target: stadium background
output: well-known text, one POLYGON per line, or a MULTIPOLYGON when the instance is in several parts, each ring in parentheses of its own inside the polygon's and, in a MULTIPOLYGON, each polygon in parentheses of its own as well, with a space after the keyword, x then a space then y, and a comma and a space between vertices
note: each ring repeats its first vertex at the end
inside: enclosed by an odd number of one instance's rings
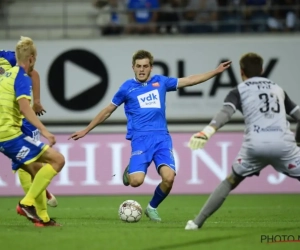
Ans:
MULTIPOLYGON (((137 49, 145 49, 151 51, 155 58, 154 72, 179 77, 207 71, 215 68, 222 60, 233 60, 232 68, 220 76, 198 86, 167 94, 167 114, 170 131, 174 141, 174 151, 178 168, 178 175, 173 189, 173 194, 208 194, 229 173, 232 162, 238 151, 242 141, 243 123, 241 114, 235 114, 234 119, 212 138, 205 149, 201 151, 191 152, 186 145, 191 134, 203 128, 219 109, 227 92, 240 81, 238 60, 242 54, 250 51, 260 53, 265 59, 265 75, 284 87, 293 100, 298 101, 299 86, 298 61, 300 56, 299 17, 299 0, 217 1, 212 0, 188 1, 161 1, 156 20, 151 20, 146 24, 138 24, 141 28, 152 27, 141 34, 132 34, 134 25, 126 21, 127 16, 136 11, 122 6, 125 2, 120 1, 117 11, 113 9, 103 1, 89 1, 69 0, 59 1, 33 0, 23 1, 19 0, 9 1, 1 0, 0 5, 1 22, 0 33, 0 49, 12 49, 20 35, 29 36, 35 40, 38 50, 38 59, 36 67, 41 76, 41 95, 42 103, 47 112, 41 119, 57 137, 56 148, 62 152, 66 158, 66 165, 64 169, 51 185, 51 191, 57 195, 98 194, 151 194, 160 179, 151 166, 149 170, 149 174, 143 186, 137 189, 122 187, 122 172, 128 162, 130 154, 130 143, 125 140, 126 122, 122 107, 118 109, 106 123, 96 128, 91 134, 76 142, 68 140, 69 134, 83 128, 110 100, 114 93, 125 79, 132 77, 131 56, 137 49), (111 29, 111 20, 121 20, 120 29, 111 29), (111 18, 111 12, 119 13, 119 19, 111 18)), ((241 184, 235 193, 298 193, 298 181, 290 180, 269 168, 263 171, 260 178, 254 177, 241 184)), ((17 178, 10 172, 10 161, 1 155, 0 196, 23 195, 17 178)), ((149 7, 140 12, 141 17, 145 17, 153 10, 149 7)), ((290 127, 295 128, 293 121, 290 127)))

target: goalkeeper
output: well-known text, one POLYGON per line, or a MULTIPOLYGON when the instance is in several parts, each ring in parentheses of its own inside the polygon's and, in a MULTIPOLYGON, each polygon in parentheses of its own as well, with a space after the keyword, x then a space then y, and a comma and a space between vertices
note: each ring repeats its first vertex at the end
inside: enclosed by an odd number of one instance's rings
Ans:
POLYGON ((210 196, 197 217, 193 220, 188 220, 185 230, 196 230, 202 227, 207 218, 220 208, 228 195, 234 189, 247 177, 255 175, 259 176, 260 171, 269 165, 273 166, 275 170, 288 176, 300 180, 300 150, 299 146, 300 138, 300 113, 299 106, 295 104, 281 87, 268 78, 261 77, 262 71, 263 59, 258 55, 254 53, 249 53, 240 58, 240 66, 242 81, 235 89, 231 90, 225 99, 224 105, 222 109, 202 131, 192 136, 189 143, 189 147, 193 150, 202 149, 213 134, 231 119, 236 110, 241 111, 244 117, 245 123, 245 134, 242 146, 232 166, 232 173, 224 180, 219 185, 210 196), (296 134, 296 139, 289 126, 289 122, 286 119, 287 114, 298 122, 296 134))

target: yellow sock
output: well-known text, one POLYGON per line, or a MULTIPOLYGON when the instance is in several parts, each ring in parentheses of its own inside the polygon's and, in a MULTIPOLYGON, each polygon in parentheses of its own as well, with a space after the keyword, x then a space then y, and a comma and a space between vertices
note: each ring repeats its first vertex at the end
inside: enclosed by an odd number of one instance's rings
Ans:
POLYGON ((34 205, 35 201, 35 200, 47 187, 50 183, 53 178, 57 173, 54 169, 50 164, 45 164, 38 172, 35 176, 31 186, 25 197, 22 199, 20 203, 24 205, 30 206, 34 205))
MULTIPOLYGON (((37 197, 35 201, 35 205, 38 216, 45 222, 47 222, 50 220, 49 216, 47 212, 47 204, 46 191, 43 191, 42 194, 37 197)), ((29 190, 32 184, 32 178, 30 174, 24 170, 23 169, 19 169, 18 171, 18 175, 20 180, 21 185, 25 193, 26 194, 29 190)))
POLYGON ((44 221, 42 222, 48 222, 50 220, 49 216, 47 212, 47 204, 46 191, 44 190, 35 200, 35 205, 38 216, 44 221))
POLYGON ((20 180, 21 185, 25 193, 26 194, 29 190, 32 183, 32 178, 30 174, 24 170, 20 168, 17 172, 20 180))

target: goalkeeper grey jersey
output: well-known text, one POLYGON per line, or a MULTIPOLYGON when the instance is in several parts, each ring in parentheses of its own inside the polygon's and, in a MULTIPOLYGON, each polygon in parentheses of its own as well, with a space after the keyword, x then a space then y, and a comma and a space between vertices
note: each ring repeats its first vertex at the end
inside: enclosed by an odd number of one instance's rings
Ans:
POLYGON ((290 99, 282 88, 271 80, 263 77, 253 77, 241 83, 226 96, 224 103, 224 105, 230 105, 236 110, 241 111, 244 117, 245 127, 245 137, 246 141, 276 141, 284 139, 294 141, 294 135, 290 129, 289 123, 286 118, 286 115, 292 115, 299 107, 294 103, 290 99))

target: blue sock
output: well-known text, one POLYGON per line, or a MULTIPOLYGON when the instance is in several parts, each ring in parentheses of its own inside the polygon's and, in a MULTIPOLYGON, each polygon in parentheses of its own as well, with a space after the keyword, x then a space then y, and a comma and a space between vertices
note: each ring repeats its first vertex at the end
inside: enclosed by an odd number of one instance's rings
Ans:
POLYGON ((161 190, 160 185, 158 185, 155 190, 154 195, 152 199, 149 204, 152 208, 157 208, 162 201, 168 196, 168 193, 165 193, 161 190))

